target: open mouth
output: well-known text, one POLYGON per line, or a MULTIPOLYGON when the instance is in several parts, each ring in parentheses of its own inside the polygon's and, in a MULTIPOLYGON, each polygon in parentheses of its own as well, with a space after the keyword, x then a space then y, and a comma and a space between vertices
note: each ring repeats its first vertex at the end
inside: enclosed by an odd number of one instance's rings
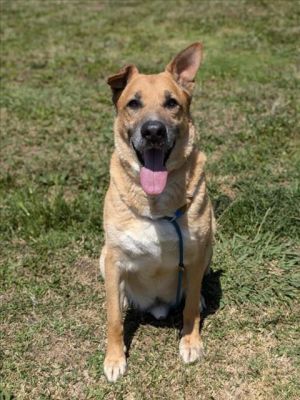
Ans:
POLYGON ((166 152, 162 149, 157 148, 153 148, 147 149, 142 152, 136 149, 133 144, 133 147, 142 166, 140 172, 140 179, 141 185, 146 194, 151 195, 158 195, 162 193, 165 187, 167 182, 168 172, 165 165, 174 146, 166 152))

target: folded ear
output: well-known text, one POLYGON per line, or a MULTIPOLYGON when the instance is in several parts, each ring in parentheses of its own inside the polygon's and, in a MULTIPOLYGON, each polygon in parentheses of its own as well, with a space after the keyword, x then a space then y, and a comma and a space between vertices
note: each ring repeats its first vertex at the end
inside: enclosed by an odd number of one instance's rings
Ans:
POLYGON ((116 103, 122 92, 134 74, 138 73, 138 70, 135 65, 126 65, 116 74, 108 77, 107 80, 108 85, 111 87, 113 95, 113 101, 116 105, 116 103))
POLYGON ((202 51, 203 47, 200 42, 196 42, 188 47, 182 51, 167 65, 166 70, 172 74, 174 79, 185 89, 191 94, 194 87, 194 80, 198 69, 201 63, 202 57, 202 51))

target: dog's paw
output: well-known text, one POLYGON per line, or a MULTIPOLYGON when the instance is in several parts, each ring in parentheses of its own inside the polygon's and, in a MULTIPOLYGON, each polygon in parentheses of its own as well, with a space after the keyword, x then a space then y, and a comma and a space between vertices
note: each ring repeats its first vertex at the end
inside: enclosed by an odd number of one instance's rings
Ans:
POLYGON ((111 357, 107 356, 104 361, 104 373, 106 377, 109 382, 114 382, 124 374, 126 370, 127 365, 126 363, 126 359, 125 354, 124 356, 118 357, 111 357))
POLYGON ((184 363, 191 363, 196 361, 204 357, 204 350, 202 342, 200 338, 200 337, 195 339, 188 335, 185 336, 180 339, 179 350, 182 359, 183 359, 184 363))
POLYGON ((165 304, 160 304, 152 307, 148 310, 157 320, 161 320, 166 318, 169 312, 169 306, 165 304))

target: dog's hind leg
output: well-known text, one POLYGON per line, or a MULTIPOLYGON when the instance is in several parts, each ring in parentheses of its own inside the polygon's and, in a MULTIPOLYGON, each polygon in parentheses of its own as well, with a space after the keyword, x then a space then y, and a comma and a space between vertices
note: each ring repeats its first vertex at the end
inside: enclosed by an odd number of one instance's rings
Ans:
MULTIPOLYGON (((211 274, 211 266, 213 251, 212 246, 211 246, 208 251, 206 259, 206 262, 207 266, 205 270, 204 275, 207 276, 210 274, 211 274)), ((207 307, 206 302, 204 296, 201 294, 199 306, 200 312, 201 314, 207 307)))

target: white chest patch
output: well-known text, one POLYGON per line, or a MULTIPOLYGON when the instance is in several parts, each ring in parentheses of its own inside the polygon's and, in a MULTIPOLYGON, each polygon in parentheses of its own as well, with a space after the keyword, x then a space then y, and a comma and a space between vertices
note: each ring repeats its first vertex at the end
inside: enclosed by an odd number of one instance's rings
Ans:
MULTIPOLYGON (((125 272, 124 276, 125 284, 125 291, 129 301, 144 310, 152 306, 157 307, 157 298, 165 304, 174 304, 175 300, 178 280, 179 240, 174 226, 168 220, 149 220, 140 218, 135 220, 130 227, 130 229, 122 230, 115 226, 110 226, 108 230, 106 239, 114 248, 118 248, 119 256, 117 263, 118 268, 125 272)), ((189 258, 193 257, 197 244, 196 238, 192 237, 188 229, 181 229, 184 245, 184 263, 189 264, 189 258)), ((103 252, 100 262, 102 270, 104 272, 104 264, 105 252, 103 252)), ((162 310, 155 310, 157 316, 162 310)))
MULTIPOLYGON (((170 222, 162 220, 154 221, 147 221, 139 220, 129 231, 121 231, 115 228, 110 230, 109 238, 117 245, 125 257, 120 261, 119 266, 128 270, 135 270, 145 268, 152 270, 152 268, 175 268, 178 264, 179 255, 178 242, 178 237, 174 227, 170 222)), ((191 240, 186 232, 183 228, 182 233, 185 242, 185 246, 189 244, 191 240)))

